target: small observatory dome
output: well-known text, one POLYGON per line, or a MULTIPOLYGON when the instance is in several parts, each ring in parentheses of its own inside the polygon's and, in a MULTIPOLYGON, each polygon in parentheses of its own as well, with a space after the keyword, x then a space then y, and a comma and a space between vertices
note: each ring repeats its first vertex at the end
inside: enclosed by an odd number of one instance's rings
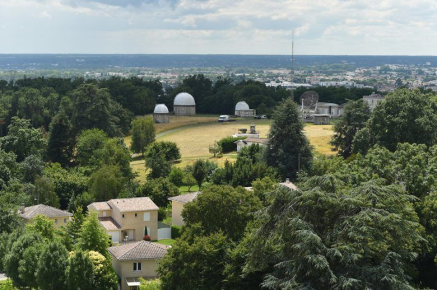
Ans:
POLYGON ((194 106, 196 105, 193 96, 188 93, 184 92, 182 92, 177 95, 174 100, 174 106, 194 106))
POLYGON ((158 104, 155 106, 154 113, 155 114, 168 114, 169 112, 169 111, 166 105, 164 104, 158 104))

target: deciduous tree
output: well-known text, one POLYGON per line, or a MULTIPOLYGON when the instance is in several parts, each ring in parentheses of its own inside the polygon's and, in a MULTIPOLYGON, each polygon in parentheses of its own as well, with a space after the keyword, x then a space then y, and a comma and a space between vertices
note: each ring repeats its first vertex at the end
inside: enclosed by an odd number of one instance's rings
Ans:
POLYGON ((110 239, 103 228, 100 225, 97 216, 96 212, 88 212, 86 217, 81 228, 80 235, 77 246, 77 250, 88 251, 95 251, 101 254, 105 257, 109 257, 107 249, 110 243, 110 239))
POLYGON ((36 271, 36 277, 38 285, 41 289, 54 290, 62 289, 66 286, 65 281, 66 277, 65 272, 67 264, 68 253, 65 247, 60 243, 56 241, 50 241, 47 245, 43 251, 39 259, 38 264, 36 271))
POLYGON ((154 121, 152 117, 148 117, 144 118, 138 118, 133 121, 131 125, 132 131, 131 150, 135 153, 142 153, 143 156, 145 151, 148 145, 154 142, 155 138, 155 132, 154 121))
POLYGON ((345 158, 349 157, 352 151, 353 140, 357 132, 361 129, 366 126, 366 122, 370 117, 370 109, 366 103, 362 100, 355 101, 349 101, 344 108, 344 114, 339 122, 335 123, 334 128, 334 135, 332 138, 331 143, 334 147, 335 150, 338 150, 338 154, 345 158))

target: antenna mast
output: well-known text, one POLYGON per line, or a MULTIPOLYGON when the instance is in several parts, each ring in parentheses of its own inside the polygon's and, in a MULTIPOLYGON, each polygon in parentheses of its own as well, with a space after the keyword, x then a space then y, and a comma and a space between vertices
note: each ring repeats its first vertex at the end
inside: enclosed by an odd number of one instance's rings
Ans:
POLYGON ((291 77, 292 75, 291 80, 293 83, 294 79, 294 29, 292 32, 292 50, 291 67, 291 77))
POLYGON ((292 101, 294 101, 294 91, 293 87, 294 81, 294 28, 292 31, 292 49, 291 66, 291 89, 291 96, 290 96, 292 101))

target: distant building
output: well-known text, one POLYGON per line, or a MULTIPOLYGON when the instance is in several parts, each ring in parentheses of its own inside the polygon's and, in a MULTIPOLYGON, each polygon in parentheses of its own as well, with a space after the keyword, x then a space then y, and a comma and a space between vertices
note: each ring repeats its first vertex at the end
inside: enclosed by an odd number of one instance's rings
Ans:
POLYGON ((140 283, 139 278, 149 279, 153 279, 157 277, 156 271, 159 265, 159 262, 167 252, 168 248, 167 246, 142 240, 141 241, 125 243, 118 246, 110 247, 108 250, 112 257, 112 265, 120 280, 120 284, 118 289, 124 290, 135 289, 139 289, 140 283))
POLYGON ((193 96, 188 93, 184 92, 182 92, 177 95, 174 100, 174 114, 177 116, 183 116, 196 115, 196 104, 193 96))
POLYGON ((246 128, 240 128, 236 134, 232 135, 232 137, 246 137, 255 138, 259 138, 259 133, 260 132, 256 131, 256 127, 253 123, 250 127, 250 130, 248 134, 246 128))
POLYGON ((313 114, 312 117, 313 117, 313 121, 315 125, 326 125, 330 124, 330 122, 331 116, 328 114, 313 114))
POLYGON ((155 107, 154 111, 153 116, 155 123, 169 123, 169 111, 166 105, 164 104, 157 104, 155 107))
POLYGON ((339 105, 334 103, 318 102, 316 106, 318 115, 319 114, 326 114, 333 118, 336 118, 340 116, 339 111, 339 105))
POLYGON ((252 117, 256 116, 256 110, 252 109, 251 110, 249 106, 245 101, 241 101, 237 103, 235 109, 235 115, 239 117, 252 117))
POLYGON ((340 105, 334 103, 318 102, 319 96, 316 92, 312 91, 307 91, 300 97, 301 101, 300 113, 304 122, 311 122, 315 124, 330 124, 330 118, 338 118, 342 116, 344 111, 344 104, 340 105))
POLYGON ((373 111, 377 104, 383 100, 384 100, 384 97, 379 94, 377 94, 374 92, 372 92, 372 94, 368 96, 363 96, 363 99, 369 107, 371 111, 373 111))
POLYGON ((70 212, 65 211, 46 205, 40 204, 33 206, 27 207, 21 206, 19 210, 19 215, 24 219, 25 223, 31 223, 34 218, 39 215, 42 215, 53 221, 56 229, 62 226, 66 226, 70 219, 72 215, 70 212))

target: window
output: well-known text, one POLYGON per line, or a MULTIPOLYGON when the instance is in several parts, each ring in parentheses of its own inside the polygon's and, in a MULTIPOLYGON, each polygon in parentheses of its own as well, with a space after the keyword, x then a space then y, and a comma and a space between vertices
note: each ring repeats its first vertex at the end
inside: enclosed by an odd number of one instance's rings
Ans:
POLYGON ((141 263, 142 262, 136 262, 138 263, 133 263, 133 271, 140 271, 142 270, 141 263))
POLYGON ((58 224, 58 219, 55 219, 55 224, 58 224))
POLYGON ((106 211, 103 212, 103 217, 106 217, 107 215, 106 211))
POLYGON ((144 215, 144 221, 150 221, 150 212, 145 212, 144 215))
POLYGON ((64 218, 64 224, 67 223, 67 218, 64 218))
POLYGON ((135 213, 135 217, 137 217, 137 213, 135 213))
POLYGON ((122 218, 125 218, 125 216, 126 215, 122 214, 122 218))

